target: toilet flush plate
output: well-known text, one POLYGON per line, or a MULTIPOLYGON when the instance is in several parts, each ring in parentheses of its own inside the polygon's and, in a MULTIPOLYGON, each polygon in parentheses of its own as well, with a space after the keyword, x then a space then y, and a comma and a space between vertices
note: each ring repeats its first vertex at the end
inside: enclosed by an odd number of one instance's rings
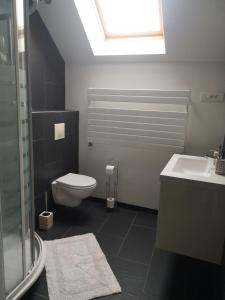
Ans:
POLYGON ((58 140, 66 138, 65 137, 65 123, 56 123, 58 124, 54 124, 54 140, 58 140))

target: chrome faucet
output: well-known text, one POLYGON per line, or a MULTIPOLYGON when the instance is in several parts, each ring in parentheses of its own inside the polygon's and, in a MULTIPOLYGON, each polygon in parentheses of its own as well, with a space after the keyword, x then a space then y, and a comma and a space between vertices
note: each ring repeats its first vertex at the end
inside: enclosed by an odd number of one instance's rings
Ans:
POLYGON ((220 158, 220 151, 218 150, 210 150, 209 153, 211 154, 206 154, 205 156, 206 158, 210 158, 213 159, 213 164, 215 167, 216 161, 216 160, 220 158))
POLYGON ((212 158, 217 159, 219 158, 220 154, 219 150, 210 150, 211 155, 212 153, 212 158))

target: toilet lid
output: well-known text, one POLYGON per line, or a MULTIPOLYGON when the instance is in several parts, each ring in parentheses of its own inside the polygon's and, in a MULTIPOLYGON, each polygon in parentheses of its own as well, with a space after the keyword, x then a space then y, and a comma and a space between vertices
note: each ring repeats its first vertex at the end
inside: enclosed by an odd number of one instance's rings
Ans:
POLYGON ((88 176, 77 174, 72 173, 68 173, 68 174, 57 179, 56 182, 70 187, 83 189, 86 188, 96 185, 96 180, 93 178, 88 176))

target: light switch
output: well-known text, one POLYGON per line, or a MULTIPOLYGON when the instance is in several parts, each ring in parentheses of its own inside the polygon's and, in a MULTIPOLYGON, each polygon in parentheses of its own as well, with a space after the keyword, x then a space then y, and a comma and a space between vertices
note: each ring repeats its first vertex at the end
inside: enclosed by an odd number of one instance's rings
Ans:
POLYGON ((65 137, 65 123, 57 123, 59 124, 54 124, 54 140, 58 140, 66 138, 65 137))

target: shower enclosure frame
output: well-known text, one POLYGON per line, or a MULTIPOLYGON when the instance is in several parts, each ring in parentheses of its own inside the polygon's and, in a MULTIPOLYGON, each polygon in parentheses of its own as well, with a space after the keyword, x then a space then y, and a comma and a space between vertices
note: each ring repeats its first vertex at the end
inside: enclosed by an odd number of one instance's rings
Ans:
MULTIPOLYGON (((29 137, 30 159, 30 174, 32 179, 31 196, 31 217, 30 222, 31 236, 31 240, 35 241, 35 212, 34 191, 34 184, 33 179, 34 179, 33 146, 33 134, 32 119, 32 115, 31 94, 30 74, 29 61, 29 50, 30 52, 29 43, 29 1, 24 0, 24 7, 25 33, 25 37, 26 59, 26 66, 27 88, 27 94, 28 98, 27 102, 28 106, 28 115, 29 133, 29 137)), ((33 246, 31 249, 31 254, 32 262, 36 261, 35 260, 35 250, 33 246)))
POLYGON ((0 200, 0 276, 1 274, 0 281, 0 299, 5 299, 5 284, 4 269, 4 265, 3 260, 4 262, 3 251, 3 238, 2 227, 3 229, 2 222, 2 214, 1 201, 1 197, 0 200))
MULTIPOLYGON (((21 207, 22 241, 22 252, 23 274, 23 278, 27 277, 26 276, 26 265, 25 232, 26 231, 25 224, 26 217, 25 212, 25 205, 24 201, 25 197, 24 192, 24 180, 23 159, 23 142, 22 123, 21 110, 22 104, 22 100, 20 96, 20 92, 19 61, 19 53, 18 44, 17 40, 19 39, 18 34, 19 30, 18 25, 18 14, 16 4, 18 0, 13 0, 13 23, 14 31, 13 29, 14 37, 15 60, 16 78, 16 91, 17 101, 18 123, 19 144, 20 178, 21 202, 21 207)), ((27 103, 28 111, 27 118, 29 126, 29 131, 30 167, 30 174, 32 179, 33 177, 32 171, 33 167, 33 162, 31 157, 32 153, 31 142, 33 140, 32 135, 32 131, 30 115, 30 101, 29 92, 30 88, 28 74, 28 69, 27 34, 27 20, 25 12, 26 8, 25 6, 27 1, 23 0, 24 12, 23 19, 24 17, 24 33, 26 64, 25 62, 26 70, 26 79, 27 85, 26 89, 27 97, 27 103)), ((31 179, 31 211, 30 213, 31 215, 34 209, 33 196, 33 183, 31 179)), ((34 244, 31 243, 31 254, 32 266, 34 262, 34 244)), ((30 215, 30 232, 34 231, 33 219, 30 215)), ((31 236, 31 242, 34 236, 31 236)))
POLYGON ((3 242, 3 232, 2 230, 3 226, 1 200, 0 203, 0 299, 5 300, 14 300, 20 298, 38 278, 44 268, 45 260, 45 250, 43 242, 38 235, 34 233, 35 226, 34 221, 34 193, 33 180, 34 176, 33 165, 33 145, 31 111, 31 93, 30 89, 29 62, 28 56, 29 52, 29 41, 28 37, 29 19, 29 6, 28 1, 22 0, 24 9, 23 11, 24 29, 25 56, 26 84, 26 92, 27 98, 26 102, 27 108, 27 116, 29 131, 29 164, 31 193, 29 217, 30 249, 31 264, 29 270, 26 269, 26 250, 25 246, 26 234, 26 215, 25 206, 24 183, 23 151, 21 107, 22 101, 20 95, 19 59, 18 38, 19 27, 18 26, 18 21, 17 0, 12 0, 12 14, 13 16, 11 22, 10 39, 10 46, 14 48, 14 57, 15 65, 16 97, 17 101, 17 124, 18 128, 19 150, 20 180, 20 191, 21 199, 20 203, 21 215, 21 230, 22 252, 22 257, 23 279, 6 297, 5 282, 4 251, 3 242))

